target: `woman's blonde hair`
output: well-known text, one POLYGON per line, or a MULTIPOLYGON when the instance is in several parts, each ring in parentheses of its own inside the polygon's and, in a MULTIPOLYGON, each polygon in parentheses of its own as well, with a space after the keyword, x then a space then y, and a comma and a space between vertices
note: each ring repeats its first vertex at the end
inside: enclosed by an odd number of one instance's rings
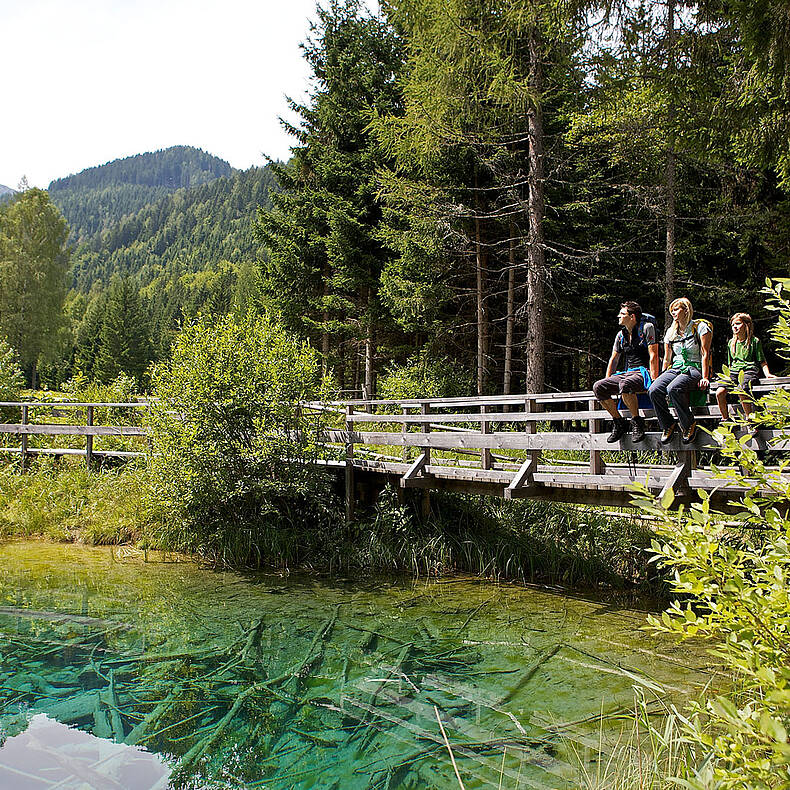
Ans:
MULTIPOLYGON (((746 326, 746 343, 749 347, 754 336, 753 318, 747 313, 740 312, 734 314, 729 320, 730 326, 734 321, 738 320, 746 326)), ((730 349, 733 354, 735 353, 736 338, 733 336, 730 342, 730 349)))
POLYGON ((681 329, 677 319, 673 319, 670 329, 669 339, 678 339, 681 335, 681 331, 686 329, 687 326, 691 323, 693 316, 693 308, 689 299, 685 297, 674 299, 669 306, 670 315, 674 307, 679 306, 684 306, 686 310, 687 320, 681 329))

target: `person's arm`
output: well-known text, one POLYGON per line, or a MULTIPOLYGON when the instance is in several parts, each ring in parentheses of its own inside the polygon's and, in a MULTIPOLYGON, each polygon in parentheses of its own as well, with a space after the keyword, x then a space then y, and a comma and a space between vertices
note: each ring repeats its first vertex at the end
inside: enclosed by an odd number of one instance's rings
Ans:
POLYGON ((701 355, 702 367, 702 378, 699 383, 700 389, 707 389, 710 383, 711 370, 712 366, 712 355, 711 351, 712 339, 712 332, 707 332, 700 336, 701 355))
POLYGON ((671 366, 673 355, 672 347, 670 343, 665 342, 664 345, 665 349, 663 367, 664 371, 668 370, 671 366))
POLYGON ((616 349, 613 349, 608 364, 606 374, 606 378, 610 377, 616 372, 620 354, 616 349))
POLYGON ((759 338, 754 338, 754 344, 756 351, 757 361, 761 368, 763 374, 762 378, 772 379, 778 377, 771 374, 759 338))
POLYGON ((652 379, 655 380, 659 374, 659 364, 658 343, 654 343, 648 346, 649 360, 649 371, 652 379))

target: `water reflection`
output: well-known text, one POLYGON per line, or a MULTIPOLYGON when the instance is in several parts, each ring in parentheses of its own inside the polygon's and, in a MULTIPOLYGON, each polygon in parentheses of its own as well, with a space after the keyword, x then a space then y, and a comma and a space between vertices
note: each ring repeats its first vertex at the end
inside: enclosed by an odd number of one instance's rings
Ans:
MULTIPOLYGON (((466 787, 574 787, 578 760, 595 760, 601 741, 598 714, 608 714, 602 749, 619 738, 619 716, 633 705, 633 686, 641 688, 659 711, 667 698, 692 696, 708 680, 702 656, 685 646, 657 642, 640 631, 644 613, 544 591, 458 580, 410 583, 376 580, 360 583, 209 572, 189 563, 169 564, 87 547, 16 543, 0 546, 0 727, 8 734, 36 712, 115 744, 144 747, 174 766, 172 775, 155 778, 172 788, 366 788, 458 788, 448 753, 451 747, 466 787)), ((35 756, 14 769, 33 774, 35 756)))
POLYGON ((44 787, 62 790, 165 790, 169 783, 170 770, 162 758, 140 748, 116 743, 77 729, 70 728, 42 714, 32 716, 21 733, 8 736, 0 749, 0 788, 7 790, 40 790, 44 787))

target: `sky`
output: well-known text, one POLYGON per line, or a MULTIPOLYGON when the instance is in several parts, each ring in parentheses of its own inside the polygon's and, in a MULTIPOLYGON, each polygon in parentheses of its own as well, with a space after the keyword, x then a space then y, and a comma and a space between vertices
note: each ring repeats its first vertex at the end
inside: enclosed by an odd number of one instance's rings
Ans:
POLYGON ((0 55, 4 66, 0 99, 0 183, 15 189, 24 175, 31 186, 46 188, 50 181, 119 158, 176 145, 195 145, 241 169, 265 163, 264 153, 274 158, 288 158, 293 141, 280 127, 278 115, 292 119, 284 96, 304 101, 309 87, 309 70, 299 46, 309 35, 309 20, 315 18, 315 0, 0 0, 0 55))

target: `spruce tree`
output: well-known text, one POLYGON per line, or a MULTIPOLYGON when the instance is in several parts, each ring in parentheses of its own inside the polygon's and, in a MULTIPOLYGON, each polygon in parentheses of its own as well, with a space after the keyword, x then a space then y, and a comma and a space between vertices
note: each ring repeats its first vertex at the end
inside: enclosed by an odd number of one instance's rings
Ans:
POLYGON ((292 161, 275 169, 282 191, 273 197, 274 209, 260 212, 255 230, 268 251, 261 278, 264 297, 270 308, 290 327, 301 332, 322 351, 325 369, 336 368, 340 378, 356 386, 363 381, 369 392, 374 388, 377 347, 393 327, 380 301, 380 275, 389 255, 376 234, 381 223, 381 207, 377 194, 376 172, 384 160, 368 128, 374 113, 398 113, 401 99, 395 78, 401 65, 401 42, 384 21, 363 10, 357 0, 336 0, 316 10, 318 20, 303 51, 313 71, 315 89, 307 105, 291 104, 301 119, 299 127, 286 126, 297 141, 292 161))
POLYGON ((96 379, 108 384, 121 373, 126 373, 140 383, 146 368, 152 357, 152 350, 148 332, 149 322, 143 310, 138 289, 129 277, 114 277, 108 290, 99 335, 99 344, 94 370, 96 379))

